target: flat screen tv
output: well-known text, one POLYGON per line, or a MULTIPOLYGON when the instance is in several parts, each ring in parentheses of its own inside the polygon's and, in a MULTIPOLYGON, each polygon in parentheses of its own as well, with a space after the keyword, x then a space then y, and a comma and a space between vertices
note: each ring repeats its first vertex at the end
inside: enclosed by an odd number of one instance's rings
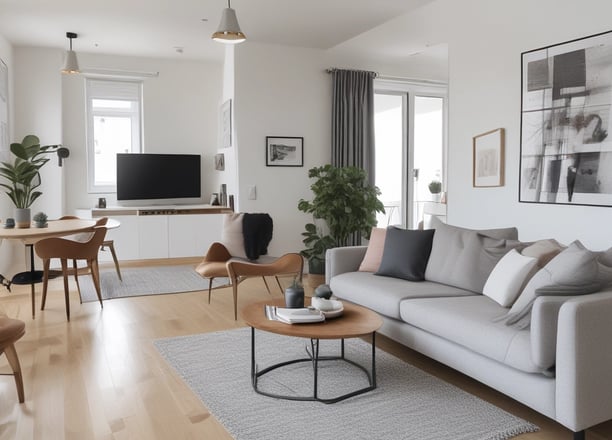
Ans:
POLYGON ((201 156, 189 154, 125 154, 119 153, 117 157, 117 201, 185 199, 201 198, 201 156))

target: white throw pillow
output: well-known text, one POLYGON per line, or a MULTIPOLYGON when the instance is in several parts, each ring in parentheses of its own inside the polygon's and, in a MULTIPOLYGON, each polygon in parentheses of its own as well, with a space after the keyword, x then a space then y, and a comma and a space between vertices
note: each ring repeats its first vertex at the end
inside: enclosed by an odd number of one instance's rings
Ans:
POLYGON ((519 295, 527 280, 534 274, 537 269, 537 258, 524 256, 513 249, 500 259, 489 276, 483 288, 483 294, 489 297, 504 307, 509 307, 516 299, 519 295))

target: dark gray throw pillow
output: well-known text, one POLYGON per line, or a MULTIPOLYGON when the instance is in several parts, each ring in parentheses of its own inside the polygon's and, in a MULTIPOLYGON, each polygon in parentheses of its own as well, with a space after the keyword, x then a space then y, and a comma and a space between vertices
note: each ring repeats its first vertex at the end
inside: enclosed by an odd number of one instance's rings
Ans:
POLYGON ((379 275, 404 279, 411 281, 423 281, 426 267, 431 251, 432 243, 435 230, 407 230, 394 227, 387 227, 386 236, 382 258, 380 266, 375 275, 379 275))

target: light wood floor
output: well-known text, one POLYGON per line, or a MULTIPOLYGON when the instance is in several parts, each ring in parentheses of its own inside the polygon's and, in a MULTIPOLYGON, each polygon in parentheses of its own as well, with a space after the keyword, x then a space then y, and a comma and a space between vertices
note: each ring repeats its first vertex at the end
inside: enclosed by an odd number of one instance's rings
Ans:
MULTIPOLYGON (((80 304, 75 288, 71 282, 71 322, 66 321, 61 279, 52 280, 45 312, 37 310, 36 320, 31 319, 29 286, 13 286, 13 292, 0 291, 0 312, 26 321, 26 335, 16 344, 24 375, 26 403, 19 405, 12 376, 0 376, 0 440, 9 439, 148 439, 227 439, 231 438, 206 408, 159 356, 152 344, 154 339, 242 327, 244 323, 232 319, 231 289, 220 289, 213 292, 212 304, 208 305, 205 292, 160 295, 105 301, 103 311, 97 302, 80 304)), ((541 432, 516 437, 521 440, 547 440, 572 439, 570 432, 554 422, 502 395, 446 367, 382 337, 377 340, 381 348, 431 373, 540 426, 541 432)), ((261 280, 251 279, 241 284, 239 306, 269 298, 261 280)), ((588 430, 587 440, 612 439, 612 421, 588 430)), ((10 371, 3 355, 0 364, 0 372, 10 371)), ((282 296, 277 286, 270 283, 274 296, 282 296)), ((40 302, 40 284, 37 288, 38 309, 40 302)))

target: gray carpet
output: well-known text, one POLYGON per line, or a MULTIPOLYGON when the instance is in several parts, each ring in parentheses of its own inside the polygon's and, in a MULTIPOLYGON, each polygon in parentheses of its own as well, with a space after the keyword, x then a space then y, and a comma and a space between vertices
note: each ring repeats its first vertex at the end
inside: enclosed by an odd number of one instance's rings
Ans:
MULTIPOLYGON (((321 403, 280 400, 259 395, 253 391, 250 379, 250 328, 156 340, 154 344, 165 359, 179 374, 213 414, 237 440, 363 439, 458 440, 504 440, 523 433, 538 431, 537 427, 430 375, 382 351, 377 349, 378 388, 371 392, 331 405, 321 403)), ((257 361, 260 369, 277 362, 304 356, 305 339, 292 338, 257 331, 257 361)), ((261 389, 274 392, 304 394, 312 390, 312 366, 305 363, 283 368, 262 377, 259 382, 261 389)), ((347 367, 345 362, 324 362, 319 377, 321 398, 342 394, 349 388, 364 387, 367 377, 359 370, 347 367)), ((359 338, 346 341, 347 357, 369 366, 371 348, 359 338)), ((323 354, 331 354, 330 349, 337 348, 337 341, 321 341, 323 354)))
MULTIPOLYGON (((147 295, 177 293, 204 290, 208 290, 208 280, 203 278, 195 272, 193 265, 176 265, 172 266, 145 267, 141 268, 121 268, 123 282, 120 281, 114 269, 105 269, 100 272, 101 284, 101 291, 103 299, 109 299, 147 295)), ((87 275, 79 277, 83 302, 98 301, 91 277, 87 275)), ((229 280, 225 278, 216 278, 213 283, 213 287, 221 287, 229 284, 229 280)))

